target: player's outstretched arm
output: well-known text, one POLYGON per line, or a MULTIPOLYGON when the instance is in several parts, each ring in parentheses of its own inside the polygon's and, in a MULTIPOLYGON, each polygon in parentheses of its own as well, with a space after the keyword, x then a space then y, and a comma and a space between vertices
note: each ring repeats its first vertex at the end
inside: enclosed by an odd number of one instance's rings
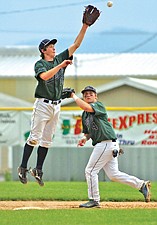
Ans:
POLYGON ((73 44, 68 48, 69 52, 69 56, 72 56, 73 54, 76 50, 77 49, 79 48, 83 40, 88 27, 90 27, 88 25, 84 24, 83 24, 81 29, 73 44))
POLYGON ((100 15, 100 11, 95 7, 91 5, 87 5, 89 6, 85 7, 85 11, 83 13, 82 23, 83 23, 82 27, 80 31, 73 44, 68 48, 69 50, 69 56, 73 55, 73 53, 77 50, 75 49, 79 48, 83 40, 88 27, 92 25, 93 25, 100 15))

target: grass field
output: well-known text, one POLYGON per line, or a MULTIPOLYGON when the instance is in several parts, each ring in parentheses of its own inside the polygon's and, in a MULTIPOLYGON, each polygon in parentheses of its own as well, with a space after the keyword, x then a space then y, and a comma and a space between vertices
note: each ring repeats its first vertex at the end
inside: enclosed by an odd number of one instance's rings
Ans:
MULTIPOLYGON (((87 187, 86 182, 45 182, 45 186, 41 187, 35 182, 29 182, 28 184, 24 185, 19 182, 0 182, 0 201, 7 200, 25 200, 23 201, 30 200, 47 200, 72 201, 87 200, 87 187)), ((138 190, 134 189, 129 186, 118 183, 112 182, 100 182, 99 185, 100 189, 101 201, 144 201, 144 197, 138 190)), ((151 189, 152 194, 151 199, 153 201, 157 201, 157 182, 153 182, 151 189)))
POLYGON ((83 210, 77 209, 79 210, 73 209, 65 210, 34 210, 12 211, 0 211, 0 224, 3 225, 60 225, 115 225, 157 225, 157 209, 131 209, 132 210, 126 209, 127 210, 121 209, 110 209, 105 210, 99 209, 89 209, 83 210))
MULTIPOLYGON (((122 225, 157 225, 157 209, 138 208, 126 209, 122 209, 118 208, 114 209, 81 209, 52 209, 38 210, 34 209, 30 210, 0 210, 0 225, 15 225, 13 224, 20 225, 50 225, 48 224, 55 225, 122 225)), ((34 200, 43 201, 83 201, 87 200, 87 187, 86 182, 45 182, 45 187, 40 187, 37 183, 33 182, 28 183, 27 185, 23 185, 19 182, 0 182, 0 201, 16 201, 20 200, 25 201, 29 200, 36 201, 34 200)), ((124 202, 128 201, 133 202, 143 202, 144 200, 143 195, 137 190, 132 188, 128 186, 117 183, 111 182, 100 182, 100 187, 101 201, 110 202, 114 201, 120 202, 124 202)), ((152 201, 157 202, 157 183, 153 181, 151 190, 152 194, 152 201)), ((149 203, 143 203, 147 205, 149 203)))

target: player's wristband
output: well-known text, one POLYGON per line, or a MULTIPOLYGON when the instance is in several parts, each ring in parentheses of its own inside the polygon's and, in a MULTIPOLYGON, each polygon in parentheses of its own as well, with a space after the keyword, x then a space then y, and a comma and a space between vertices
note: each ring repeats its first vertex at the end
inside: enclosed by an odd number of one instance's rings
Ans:
POLYGON ((87 137, 85 136, 84 135, 82 139, 86 140, 87 142, 87 137))
POLYGON ((75 95, 74 94, 73 98, 75 101, 79 98, 75 95))

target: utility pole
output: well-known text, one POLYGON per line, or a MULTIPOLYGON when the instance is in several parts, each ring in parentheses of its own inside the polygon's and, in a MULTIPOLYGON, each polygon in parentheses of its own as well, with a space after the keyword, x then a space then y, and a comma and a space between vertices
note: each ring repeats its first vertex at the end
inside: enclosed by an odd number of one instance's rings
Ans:
POLYGON ((78 91, 78 87, 77 82, 78 84, 77 79, 78 79, 77 72, 78 65, 78 61, 76 56, 74 56, 74 72, 75 70, 74 75, 74 80, 75 90, 76 94, 78 91))

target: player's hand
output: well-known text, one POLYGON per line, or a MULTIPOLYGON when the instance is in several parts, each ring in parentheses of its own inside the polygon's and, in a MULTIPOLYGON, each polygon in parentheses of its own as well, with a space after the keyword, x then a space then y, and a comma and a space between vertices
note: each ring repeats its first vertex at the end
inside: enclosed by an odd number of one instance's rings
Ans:
POLYGON ((83 138, 78 141, 77 147, 79 147, 84 146, 87 140, 88 139, 84 136, 83 138))
POLYGON ((61 64, 61 66, 62 68, 67 67, 67 66, 72 64, 72 60, 64 60, 61 64))
POLYGON ((71 97, 72 99, 75 94, 73 91, 71 94, 71 97))

